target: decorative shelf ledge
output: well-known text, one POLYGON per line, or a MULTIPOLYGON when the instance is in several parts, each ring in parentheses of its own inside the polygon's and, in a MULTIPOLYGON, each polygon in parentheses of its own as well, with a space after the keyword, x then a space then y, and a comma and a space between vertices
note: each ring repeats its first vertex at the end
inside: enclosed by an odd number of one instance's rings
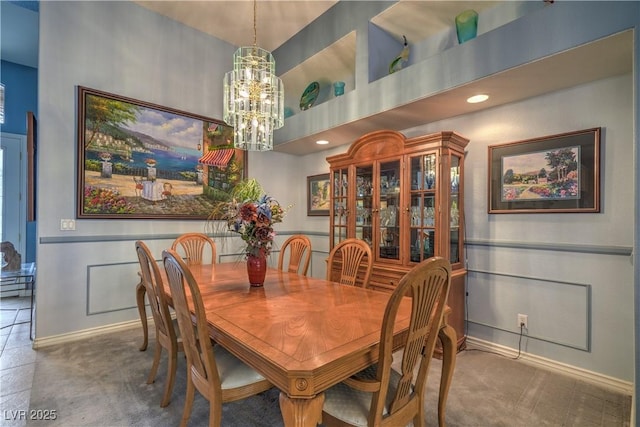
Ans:
MULTIPOLYGON (((568 1, 543 8, 479 36, 461 45, 455 46, 397 72, 369 83, 358 68, 367 60, 366 55, 356 55, 356 87, 344 96, 312 107, 307 113, 287 118, 284 128, 275 132, 275 150, 296 154, 302 154, 325 150, 328 146, 316 146, 315 139, 326 139, 332 142, 328 148, 351 143, 362 134, 379 129, 399 130, 536 96, 569 87, 632 71, 633 51, 633 36, 631 31, 624 31, 635 27, 634 17, 640 12, 637 2, 618 3, 616 9, 599 2, 581 3, 579 8, 568 1), (490 100, 481 104, 466 104, 466 98, 478 92, 491 92, 490 100), (539 31, 541 28, 558 28, 564 31, 539 31), (571 22, 571 31, 565 31, 567 22, 571 22)), ((367 46, 367 40, 358 41, 356 47, 367 46)))

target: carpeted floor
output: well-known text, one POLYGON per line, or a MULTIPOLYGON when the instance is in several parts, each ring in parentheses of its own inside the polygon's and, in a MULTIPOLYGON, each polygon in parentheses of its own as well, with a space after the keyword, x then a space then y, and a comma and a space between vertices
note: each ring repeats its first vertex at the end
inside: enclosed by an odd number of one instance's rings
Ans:
MULTIPOLYGON (((30 410, 56 410, 56 421, 32 421, 26 425, 41 426, 179 426, 184 399, 185 363, 181 356, 171 403, 166 409, 159 406, 166 373, 166 354, 162 361, 156 383, 147 385, 146 380, 153 356, 153 338, 146 352, 138 351, 142 333, 138 328, 106 335, 38 350, 30 404, 30 410)), ((447 426, 629 426, 631 398, 571 378, 546 371, 494 354, 477 351, 466 351, 459 354, 447 408, 447 426)), ((248 399, 223 405, 222 426, 256 426, 275 427, 283 425, 278 404, 278 389, 248 399)), ((426 402, 427 426, 436 426, 437 390, 441 365, 438 360, 433 360, 426 402)), ((194 426, 208 425, 209 403, 197 393, 189 425, 194 426)))

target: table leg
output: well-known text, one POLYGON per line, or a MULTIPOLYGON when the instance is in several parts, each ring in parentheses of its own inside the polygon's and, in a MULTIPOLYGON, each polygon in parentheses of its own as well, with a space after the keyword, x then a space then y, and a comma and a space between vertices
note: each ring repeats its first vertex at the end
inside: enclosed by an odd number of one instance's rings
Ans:
POLYGON ((441 374, 438 407, 438 421, 439 427, 445 427, 445 408, 449 390, 455 366, 456 358, 456 352, 457 336, 455 330, 452 326, 445 324, 439 331, 439 335, 442 345, 442 370, 441 374))
POLYGON ((324 402, 324 392, 310 399, 290 399, 285 393, 281 392, 279 400, 281 411, 283 418, 285 427, 315 427, 322 421, 322 410, 324 402))
POLYGON ((142 325, 143 331, 143 342, 139 349, 141 351, 145 351, 147 347, 148 343, 148 330, 146 310, 145 303, 145 298, 146 290, 141 280, 136 287, 136 300, 139 313, 142 325))

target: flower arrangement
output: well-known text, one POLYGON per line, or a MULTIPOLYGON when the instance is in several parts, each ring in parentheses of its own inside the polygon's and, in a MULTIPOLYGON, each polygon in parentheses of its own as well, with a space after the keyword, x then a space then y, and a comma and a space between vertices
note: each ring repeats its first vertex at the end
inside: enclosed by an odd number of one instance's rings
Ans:
POLYGON ((274 224, 281 223, 286 212, 276 199, 265 194, 261 186, 255 179, 245 181, 241 181, 234 190, 231 201, 227 202, 221 202, 216 209, 216 216, 225 221, 228 230, 239 234, 246 245, 245 251, 246 257, 263 255, 269 256, 275 235, 274 224))
POLYGON ((265 256, 269 255, 275 235, 273 225, 282 221, 284 215, 284 211, 278 202, 270 196, 264 195, 257 201, 247 201, 239 202, 233 201, 229 204, 227 222, 229 230, 240 234, 241 238, 246 244, 246 252, 247 256, 258 256, 262 252, 265 256))

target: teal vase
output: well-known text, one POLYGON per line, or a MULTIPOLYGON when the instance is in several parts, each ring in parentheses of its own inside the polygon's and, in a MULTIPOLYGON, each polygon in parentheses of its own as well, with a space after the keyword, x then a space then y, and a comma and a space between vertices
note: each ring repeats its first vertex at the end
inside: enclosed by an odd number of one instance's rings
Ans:
POLYGON ((476 11, 470 9, 462 12, 455 17, 455 21, 458 41, 461 44, 471 39, 475 38, 477 34, 478 14, 476 11))

